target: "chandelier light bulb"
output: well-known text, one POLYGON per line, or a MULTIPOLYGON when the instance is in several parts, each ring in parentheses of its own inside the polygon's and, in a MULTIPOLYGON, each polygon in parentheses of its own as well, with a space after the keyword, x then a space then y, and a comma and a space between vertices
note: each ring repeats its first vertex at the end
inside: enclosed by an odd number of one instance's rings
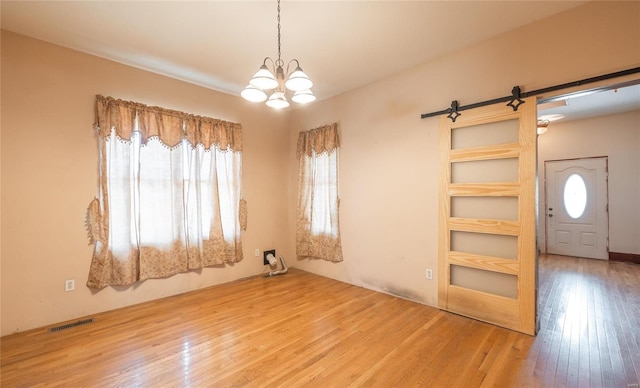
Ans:
POLYGON ((299 91, 298 91, 293 95, 291 99, 295 102, 301 104, 305 104, 310 103, 316 100, 315 96, 310 89, 299 91))
POLYGON ((241 96, 246 100, 252 102, 262 102, 266 100, 267 96, 265 92, 261 89, 250 84, 241 92, 241 96))
POLYGON ((302 70, 301 66, 297 66, 297 68, 291 74, 285 84, 285 85, 289 90, 297 92, 300 91, 309 90, 313 85, 312 81, 309 78, 302 70))
POLYGON ((278 86, 278 82, 272 72, 268 68, 264 63, 258 71, 250 81, 250 84, 255 87, 265 90, 273 89, 278 86))
POLYGON ((286 108, 290 105, 285 96, 284 92, 282 91, 275 91, 269 98, 266 103, 266 105, 272 108, 277 109, 281 109, 286 108))

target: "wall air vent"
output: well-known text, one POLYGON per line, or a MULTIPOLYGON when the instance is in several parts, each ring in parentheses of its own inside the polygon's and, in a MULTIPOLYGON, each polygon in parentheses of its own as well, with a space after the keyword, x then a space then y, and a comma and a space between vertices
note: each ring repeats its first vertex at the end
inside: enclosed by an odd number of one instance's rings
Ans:
POLYGON ((94 322, 94 318, 88 318, 90 319, 80 320, 76 322, 66 324, 54 327, 49 328, 47 332, 52 333, 79 326, 89 324, 94 322))

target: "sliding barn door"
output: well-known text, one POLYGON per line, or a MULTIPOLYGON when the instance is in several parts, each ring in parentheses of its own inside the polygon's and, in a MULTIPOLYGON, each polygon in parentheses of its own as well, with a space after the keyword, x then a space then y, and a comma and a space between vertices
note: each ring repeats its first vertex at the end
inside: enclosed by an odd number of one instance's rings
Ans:
POLYGON ((453 122, 448 118, 442 117, 440 128, 441 169, 440 173, 439 304, 442 309, 531 335, 535 335, 536 307, 536 245, 535 241, 536 139, 536 98, 528 98, 516 111, 502 103, 466 111, 453 122))

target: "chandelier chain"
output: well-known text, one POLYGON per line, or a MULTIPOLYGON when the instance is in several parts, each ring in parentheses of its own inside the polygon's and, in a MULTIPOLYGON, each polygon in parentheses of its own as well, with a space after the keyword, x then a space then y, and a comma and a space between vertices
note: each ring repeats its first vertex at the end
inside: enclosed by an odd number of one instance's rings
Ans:
POLYGON ((281 62, 281 34, 280 13, 280 0, 278 0, 277 3, 277 20, 278 48, 278 62, 281 62))

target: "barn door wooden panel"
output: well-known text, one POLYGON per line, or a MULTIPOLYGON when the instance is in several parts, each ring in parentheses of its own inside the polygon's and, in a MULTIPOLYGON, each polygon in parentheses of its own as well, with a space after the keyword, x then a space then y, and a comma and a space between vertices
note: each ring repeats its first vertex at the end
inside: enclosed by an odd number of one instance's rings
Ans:
POLYGON ((440 308, 531 335, 535 335, 536 307, 536 253, 535 232, 536 228, 535 207, 536 173, 536 98, 529 98, 515 111, 504 104, 491 105, 466 111, 454 122, 442 116, 440 127, 441 170, 440 175, 439 280, 439 302, 440 308))

